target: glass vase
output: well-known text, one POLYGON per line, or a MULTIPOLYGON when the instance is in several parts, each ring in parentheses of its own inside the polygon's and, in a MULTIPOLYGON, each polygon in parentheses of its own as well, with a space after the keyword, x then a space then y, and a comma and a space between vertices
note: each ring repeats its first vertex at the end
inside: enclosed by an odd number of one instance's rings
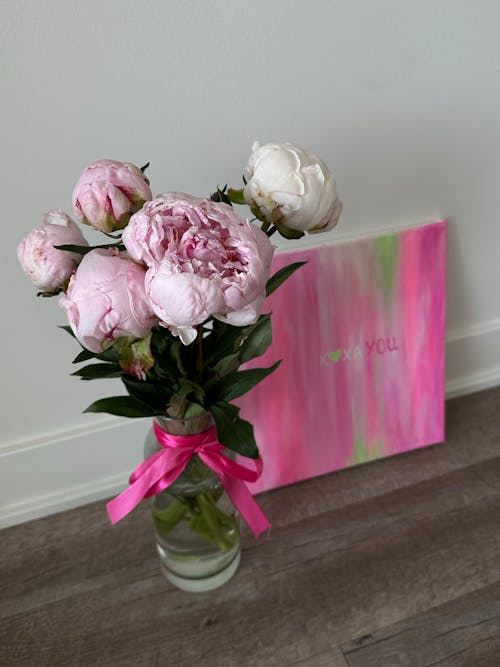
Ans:
MULTIPOLYGON (((195 454, 179 477, 165 490, 153 497, 152 507, 157 549, 163 573, 170 582, 180 589, 193 592, 201 592, 214 589, 226 583, 235 573, 240 561, 240 541, 239 516, 217 476, 195 454)), ((206 431, 214 425, 211 413, 204 413, 198 416, 182 419, 163 417, 155 418, 161 428, 168 433, 175 435, 193 435, 206 431)), ((146 458, 161 448, 151 428, 146 439, 144 454, 146 458)))

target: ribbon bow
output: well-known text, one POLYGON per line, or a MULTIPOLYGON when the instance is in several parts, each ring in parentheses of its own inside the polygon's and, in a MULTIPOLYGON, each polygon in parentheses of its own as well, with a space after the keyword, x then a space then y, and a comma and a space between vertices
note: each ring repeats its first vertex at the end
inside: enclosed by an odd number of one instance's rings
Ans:
POLYGON ((254 482, 260 477, 262 470, 262 459, 254 459, 255 469, 248 468, 230 459, 222 454, 224 448, 218 441, 215 426, 199 434, 182 436, 169 434, 162 430, 156 421, 153 426, 156 437, 162 449, 154 453, 136 468, 129 479, 130 486, 107 504, 108 517, 113 525, 119 521, 137 506, 142 499, 159 493, 172 484, 182 472, 193 455, 198 454, 199 458, 217 475, 231 500, 253 533, 256 537, 270 527, 270 523, 249 491, 245 482, 254 482))

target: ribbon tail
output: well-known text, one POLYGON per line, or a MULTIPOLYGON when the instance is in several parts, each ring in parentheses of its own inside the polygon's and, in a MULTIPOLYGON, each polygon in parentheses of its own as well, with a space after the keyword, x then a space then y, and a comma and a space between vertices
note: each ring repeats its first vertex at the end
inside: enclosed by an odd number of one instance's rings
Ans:
POLYGON ((203 452, 200 456, 205 463, 214 469, 219 468, 226 476, 237 478, 250 483, 255 482, 261 474, 262 470, 262 459, 252 459, 255 469, 249 468, 229 458, 219 451, 214 453, 209 450, 203 452), (211 463, 208 462, 210 459, 211 463))
POLYGON ((225 489, 233 503, 256 538, 262 533, 270 528, 271 524, 258 504, 255 500, 244 482, 238 479, 222 474, 220 478, 225 489))
POLYGON ((156 487, 155 492, 157 493, 164 489, 174 481, 179 476, 186 466, 188 458, 185 458, 181 463, 176 456, 172 457, 171 450, 163 450, 160 456, 146 469, 142 468, 141 473, 126 489, 107 504, 107 511, 110 522, 114 525, 134 509, 148 493, 152 487, 156 487), (176 458, 174 467, 171 467, 172 463, 171 458, 176 458))

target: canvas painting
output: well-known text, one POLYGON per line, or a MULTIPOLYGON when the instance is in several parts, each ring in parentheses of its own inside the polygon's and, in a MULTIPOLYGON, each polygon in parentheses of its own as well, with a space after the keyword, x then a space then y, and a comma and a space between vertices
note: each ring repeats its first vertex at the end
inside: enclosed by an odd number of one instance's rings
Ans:
POLYGON ((259 492, 375 459, 396 454, 442 441, 444 437, 444 363, 446 220, 427 225, 373 237, 342 242, 313 249, 277 254, 273 261, 273 272, 292 262, 307 261, 268 301, 273 317, 273 344, 255 365, 266 366, 282 358, 280 368, 238 401, 242 416, 252 422, 264 462, 264 474, 250 489, 259 492))

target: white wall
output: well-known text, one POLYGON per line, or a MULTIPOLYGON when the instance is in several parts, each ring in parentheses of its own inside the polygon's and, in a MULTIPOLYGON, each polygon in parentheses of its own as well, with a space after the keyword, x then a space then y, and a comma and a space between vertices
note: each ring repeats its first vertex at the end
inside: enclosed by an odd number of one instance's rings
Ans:
POLYGON ((496 0, 252 0, 121 0, 30 0, 0 0, 3 234, 0 246, 4 306, 1 331, 2 372, 0 492, 4 523, 14 522, 113 492, 138 460, 145 424, 80 414, 89 402, 112 392, 111 384, 84 383, 68 376, 76 347, 69 336, 54 327, 65 322, 55 300, 38 299, 17 265, 14 247, 50 207, 70 209, 72 188, 84 165, 100 157, 110 157, 142 164, 149 160, 153 191, 182 190, 207 195, 219 182, 237 184, 254 139, 296 142, 319 153, 334 171, 344 204, 340 230, 317 241, 446 216, 450 217, 448 378, 451 393, 469 391, 500 382, 500 345, 498 180, 500 173, 500 48, 498 41, 500 5, 496 0))

